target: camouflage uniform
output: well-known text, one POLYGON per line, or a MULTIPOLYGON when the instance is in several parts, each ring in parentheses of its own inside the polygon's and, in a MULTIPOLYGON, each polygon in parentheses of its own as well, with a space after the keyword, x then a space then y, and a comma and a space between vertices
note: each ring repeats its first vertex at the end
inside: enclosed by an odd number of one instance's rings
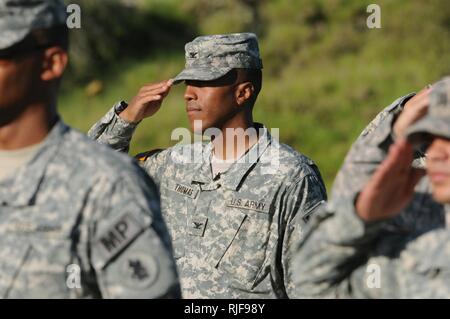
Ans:
MULTIPOLYGON (((317 213, 310 225, 294 259, 295 279, 298 291, 305 297, 408 298, 450 298, 450 231, 445 225, 445 216, 442 210, 435 211, 427 203, 413 207, 417 198, 417 194, 409 209, 392 219, 373 222, 364 222, 356 213, 353 200, 346 200, 342 197, 317 213), (407 216, 413 213, 421 219, 416 223, 407 216), (420 217, 420 212, 424 215, 435 215, 420 217), (379 275, 380 282, 375 278, 379 275)), ((449 124, 450 116, 450 77, 444 82, 436 85, 431 93, 429 113, 406 131, 411 142, 425 133, 450 138, 449 124)), ((418 188, 427 180, 423 179, 418 188)))
MULTIPOLYGON (((332 199, 338 207, 340 202, 354 202, 359 193, 370 178, 380 163, 386 158, 389 147, 393 144, 394 139, 392 129, 395 119, 401 112, 407 101, 416 94, 412 93, 399 98, 381 112, 376 117, 365 129, 351 148, 346 157, 343 164, 336 177, 332 190, 332 199)), ((416 186, 413 200, 404 210, 384 227, 385 235, 391 234, 395 236, 399 234, 416 233, 423 233, 445 225, 445 212, 449 208, 434 201, 431 195, 431 188, 427 175, 416 186)), ((419 168, 425 168, 425 154, 422 147, 417 147, 414 156, 413 166, 419 168)))
MULTIPOLYGON (((82 134, 71 129, 59 120, 53 127, 43 142, 33 159, 0 182, 0 298, 137 298, 180 297, 180 289, 169 235, 162 219, 156 186, 144 171, 132 160, 95 143, 82 134)), ((30 31, 43 18, 48 28, 59 21, 53 18, 66 10, 60 1, 0 1, 0 39, 4 40, 3 33, 9 34, 10 46, 22 40, 23 27, 30 31), (15 26, 21 36, 14 37, 15 26), (25 20, 31 23, 22 25, 25 20)))
MULTIPOLYGON (((317 206, 326 198, 326 191, 316 165, 309 159, 273 138, 267 129, 260 125, 260 140, 237 162, 218 178, 213 178, 211 168, 212 144, 202 142, 186 145, 178 145, 147 157, 142 163, 143 167, 155 180, 160 190, 162 211, 172 237, 184 298, 277 298, 296 297, 291 280, 292 272, 290 267, 292 247, 298 245, 304 223, 317 206)), ((118 150, 128 151, 130 141, 136 125, 128 123, 117 115, 120 104, 113 109, 90 130, 89 136, 118 150)), ((205 37, 193 41, 200 47, 214 49, 214 41, 236 41, 237 45, 249 47, 242 52, 252 52, 255 43, 238 40, 241 35, 205 37), (203 41, 211 41, 207 46, 203 41)), ((225 59, 234 68, 248 65, 246 60, 225 59)), ((190 51, 194 46, 187 44, 187 56, 215 56, 216 53, 209 55, 201 49, 198 55, 190 51)), ((229 71, 228 66, 215 68, 216 76, 221 76, 229 71)), ((187 60, 187 72, 183 72, 175 80, 186 79, 183 74, 192 71, 187 60)), ((229 55, 237 51, 230 43, 229 55)), ((211 59, 219 64, 220 58, 211 59)))

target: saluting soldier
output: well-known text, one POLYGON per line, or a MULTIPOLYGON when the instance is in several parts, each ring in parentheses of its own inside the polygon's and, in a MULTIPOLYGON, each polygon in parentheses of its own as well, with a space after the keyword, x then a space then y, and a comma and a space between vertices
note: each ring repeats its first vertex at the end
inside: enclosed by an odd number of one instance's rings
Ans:
MULTIPOLYGON (((187 84, 184 96, 187 114, 193 131, 210 136, 212 141, 175 146, 162 151, 149 152, 141 158, 143 167, 155 179, 161 194, 162 212, 171 234, 184 297, 193 298, 279 298, 296 297, 292 280, 291 247, 296 246, 301 239, 304 223, 317 206, 326 199, 326 191, 318 169, 313 161, 272 137, 265 126, 253 121, 252 112, 262 84, 262 65, 256 36, 250 32, 233 34, 201 36, 186 44, 186 68, 173 79, 144 86, 130 103, 119 102, 89 131, 91 137, 120 151, 127 151, 134 131, 140 121, 155 114, 172 86, 183 81, 187 84)), ((152 125, 159 125, 155 117, 152 125)))
POLYGON ((400 225, 399 219, 400 213, 408 217, 409 211, 404 209, 417 201, 417 188, 425 181, 430 184, 433 198, 439 205, 446 206, 450 203, 450 78, 447 77, 433 86, 426 102, 428 108, 411 122, 408 113, 403 112, 396 121, 408 122, 402 133, 391 146, 388 154, 364 186, 359 194, 350 200, 346 200, 342 197, 316 215, 305 234, 305 239, 299 246, 294 262, 296 286, 302 297, 376 298, 450 298, 450 246, 449 213, 445 212, 444 218, 445 222, 441 224, 432 224, 433 216, 425 215, 442 213, 441 209, 433 212, 428 204, 423 206, 423 213, 415 227, 412 221, 408 224, 403 221, 404 230, 393 227, 395 221, 400 225), (425 165, 426 177, 423 168, 412 165, 414 158, 413 146, 426 152, 425 165))

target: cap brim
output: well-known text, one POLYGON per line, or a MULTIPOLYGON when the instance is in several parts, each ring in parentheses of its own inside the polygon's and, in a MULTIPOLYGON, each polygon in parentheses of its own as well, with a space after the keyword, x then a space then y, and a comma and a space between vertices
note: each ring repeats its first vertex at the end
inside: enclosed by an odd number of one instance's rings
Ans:
POLYGON ((186 68, 176 76, 173 80, 173 84, 177 84, 187 80, 198 81, 210 81, 218 79, 225 75, 233 69, 231 68, 226 68, 206 67, 201 68, 186 68))
POLYGON ((5 50, 24 40, 28 33, 28 30, 24 30, 20 31, 14 30, 16 31, 0 31, 0 50, 5 50))
POLYGON ((450 122, 447 120, 436 118, 431 118, 428 116, 412 125, 406 132, 406 136, 409 142, 415 145, 429 142, 432 136, 438 136, 450 139, 450 122))

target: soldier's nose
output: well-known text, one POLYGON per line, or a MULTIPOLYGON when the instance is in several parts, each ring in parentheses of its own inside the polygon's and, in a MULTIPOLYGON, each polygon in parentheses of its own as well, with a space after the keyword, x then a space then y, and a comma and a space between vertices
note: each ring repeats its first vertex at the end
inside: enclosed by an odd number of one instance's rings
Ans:
POLYGON ((184 96, 185 101, 187 102, 198 99, 197 98, 197 95, 195 93, 195 88, 192 86, 187 84, 184 96))

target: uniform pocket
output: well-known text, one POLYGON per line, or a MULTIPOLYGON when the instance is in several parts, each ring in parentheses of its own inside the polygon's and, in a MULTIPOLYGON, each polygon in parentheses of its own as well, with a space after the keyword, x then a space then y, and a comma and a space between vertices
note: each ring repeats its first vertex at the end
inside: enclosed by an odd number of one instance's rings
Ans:
POLYGON ((246 209, 227 207, 225 213, 224 220, 217 231, 221 233, 215 241, 211 250, 210 261, 214 267, 225 273, 230 278, 233 285, 244 287, 244 289, 253 289, 258 281, 264 263, 266 259, 267 248, 269 244, 270 232, 271 215, 268 213, 246 209))

